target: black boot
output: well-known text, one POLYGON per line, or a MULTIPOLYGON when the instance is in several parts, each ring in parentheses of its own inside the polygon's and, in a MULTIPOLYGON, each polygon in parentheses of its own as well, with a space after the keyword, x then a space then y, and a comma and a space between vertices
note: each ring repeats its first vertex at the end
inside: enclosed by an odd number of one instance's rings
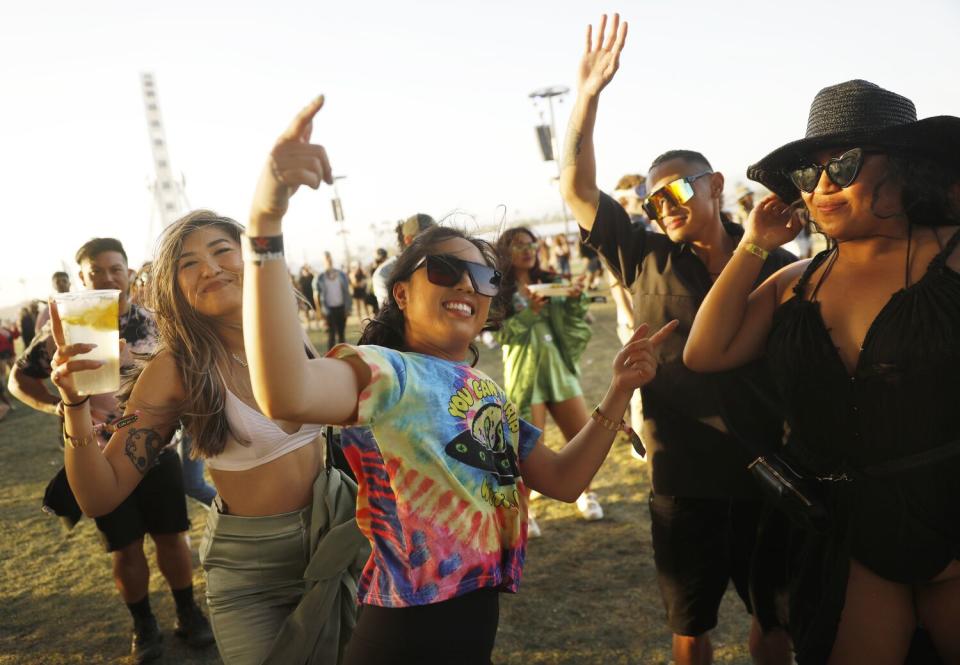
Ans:
POLYGON ((160 658, 163 652, 162 641, 162 636, 154 615, 143 618, 135 618, 131 650, 131 655, 135 663, 140 664, 160 658))
POLYGON ((200 609, 195 603, 188 608, 178 612, 174 632, 176 636, 184 640, 189 647, 198 649, 212 645, 215 641, 209 622, 200 609))

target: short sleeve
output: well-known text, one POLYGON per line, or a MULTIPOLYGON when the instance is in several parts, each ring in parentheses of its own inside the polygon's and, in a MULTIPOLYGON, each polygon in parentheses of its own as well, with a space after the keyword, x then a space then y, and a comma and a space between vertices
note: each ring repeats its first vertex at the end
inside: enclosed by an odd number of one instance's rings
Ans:
POLYGON ((595 220, 592 228, 589 232, 581 228, 581 241, 597 251, 619 282, 629 287, 637 277, 642 259, 647 248, 648 232, 639 225, 633 224, 624 208, 608 195, 601 192, 595 220))
POLYGON ((540 429, 523 419, 519 419, 518 444, 518 455, 521 462, 525 461, 533 450, 542 433, 540 429))
POLYGON ((406 366, 402 353, 388 348, 370 345, 357 346, 340 344, 327 353, 326 357, 340 359, 357 357, 370 369, 371 375, 370 382, 360 393, 358 401, 358 415, 355 425, 372 425, 378 419, 395 407, 400 401, 405 390, 407 373, 406 366))

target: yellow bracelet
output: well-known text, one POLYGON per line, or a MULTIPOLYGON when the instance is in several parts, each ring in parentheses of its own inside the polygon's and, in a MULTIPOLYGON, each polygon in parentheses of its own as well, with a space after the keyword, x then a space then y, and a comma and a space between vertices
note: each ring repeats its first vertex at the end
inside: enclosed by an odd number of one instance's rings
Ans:
POLYGON ((750 242, 744 242, 739 245, 743 250, 760 258, 760 259, 765 261, 769 255, 770 252, 755 244, 750 242))

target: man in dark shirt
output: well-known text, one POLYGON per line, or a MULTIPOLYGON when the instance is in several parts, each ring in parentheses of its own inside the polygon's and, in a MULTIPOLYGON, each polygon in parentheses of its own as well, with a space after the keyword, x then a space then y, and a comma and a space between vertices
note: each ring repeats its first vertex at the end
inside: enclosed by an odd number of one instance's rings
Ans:
MULTIPOLYGON (((115 583, 134 620, 132 652, 135 662, 151 660, 162 655, 162 636, 150 607, 148 591, 150 573, 144 551, 144 534, 149 533, 155 544, 157 564, 169 584, 175 600, 178 618, 175 633, 197 648, 214 643, 208 622, 194 600, 192 581, 192 559, 186 536, 189 525, 179 458, 174 450, 168 446, 131 495, 111 513, 96 517, 96 524, 107 550, 111 553, 115 583)), ((124 249, 118 240, 111 238, 95 238, 83 245, 77 252, 81 283, 88 289, 119 289, 119 333, 127 347, 120 357, 125 368, 132 364, 133 354, 149 354, 155 349, 158 334, 156 323, 148 311, 129 301, 128 292, 131 274, 124 249)), ((51 374, 51 360, 56 350, 51 325, 46 325, 19 357, 10 380, 10 392, 32 408, 58 416, 63 407, 58 396, 50 392, 45 382, 51 374)), ((112 393, 90 396, 91 414, 96 425, 117 419, 122 413, 119 402, 112 393)), ((101 439, 101 448, 107 443, 101 439)))
MULTIPOLYGON (((720 213, 724 179, 698 151, 672 150, 653 161, 647 179, 646 211, 665 233, 653 233, 631 223, 628 213, 613 199, 597 189, 593 134, 600 92, 613 77, 627 32, 615 17, 612 35, 604 42, 604 19, 597 44, 589 44, 580 66, 579 95, 571 116, 561 176, 562 193, 580 225, 583 242, 596 248, 618 280, 632 292, 635 321, 656 328, 675 318, 681 325, 662 348, 657 377, 641 391, 644 410, 643 432, 652 463, 651 522, 657 578, 673 637, 673 652, 676 663, 709 663, 713 654, 708 632, 717 624, 717 609, 730 579, 749 610, 748 572, 755 541, 761 503, 746 469, 752 449, 777 445, 782 435, 782 419, 751 398, 751 390, 763 390, 763 374, 759 366, 739 370, 719 379, 691 372, 682 363, 683 346, 699 305, 739 243, 743 228, 722 221, 720 213)), ((791 656, 785 631, 775 628, 763 632, 754 619, 750 642, 751 655, 760 663, 789 663, 791 656)), ((760 281, 795 258, 780 250, 767 258, 760 281)))
POLYGON ((24 346, 29 346, 35 335, 35 328, 36 316, 38 309, 36 303, 31 303, 31 306, 23 307, 20 312, 19 325, 24 346))

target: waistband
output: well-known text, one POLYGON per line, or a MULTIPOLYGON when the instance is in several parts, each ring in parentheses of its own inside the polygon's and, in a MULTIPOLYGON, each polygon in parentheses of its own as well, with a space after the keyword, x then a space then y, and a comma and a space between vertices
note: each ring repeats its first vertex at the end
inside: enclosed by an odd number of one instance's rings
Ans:
POLYGON ((240 516, 223 513, 223 504, 221 498, 218 494, 208 512, 207 524, 210 534, 218 536, 233 536, 250 537, 275 536, 278 532, 291 531, 298 531, 309 527, 311 518, 312 505, 308 505, 301 509, 285 513, 263 516, 240 516))

